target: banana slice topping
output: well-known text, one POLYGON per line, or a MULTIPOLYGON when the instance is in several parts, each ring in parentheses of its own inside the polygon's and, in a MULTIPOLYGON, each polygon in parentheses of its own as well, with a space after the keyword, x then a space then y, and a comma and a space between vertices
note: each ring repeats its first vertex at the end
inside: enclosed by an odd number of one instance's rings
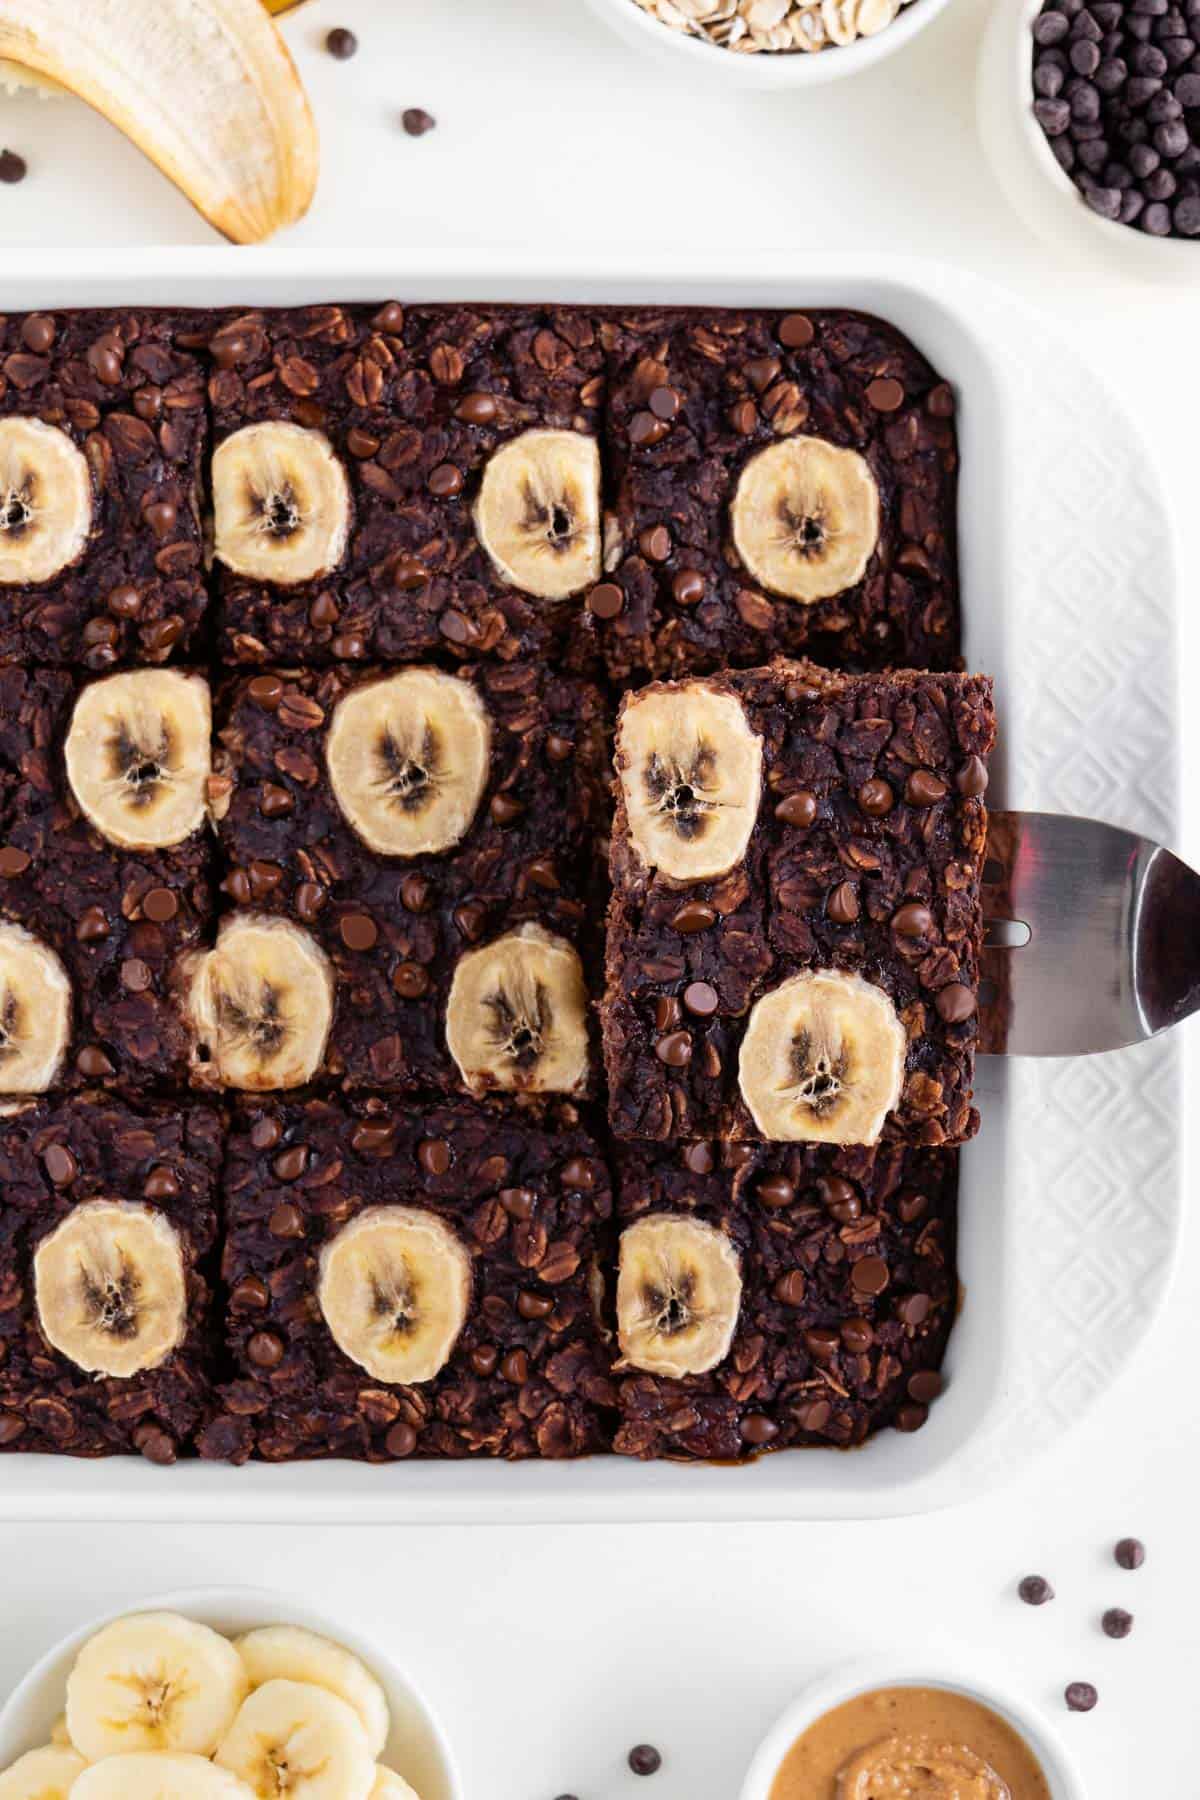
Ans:
POLYGON ((742 471, 731 507, 732 536, 740 558, 753 577, 771 592, 806 605, 844 592, 862 579, 877 545, 880 528, 880 496, 871 468, 860 454, 814 437, 794 436, 773 444, 752 458, 742 471))
POLYGON ((210 1627, 165 1610, 123 1617, 100 1630, 81 1649, 67 1684, 67 1715, 72 1741, 90 1763, 125 1752, 177 1751, 200 1757, 210 1756, 232 1726, 249 1687, 244 1668, 233 1644, 210 1627))
POLYGON ((380 1205, 361 1212, 322 1249, 317 1301, 338 1348, 378 1381, 409 1385, 431 1380, 447 1361, 466 1320, 472 1288, 472 1260, 464 1245, 437 1215, 422 1209, 399 1205, 380 1205))
POLYGON ((283 420, 246 426, 223 440, 212 457, 215 556, 237 575, 279 585, 294 585, 314 580, 338 567, 345 554, 351 523, 351 495, 345 471, 324 434, 283 420))
POLYGON ((744 856, 757 818, 761 794, 763 750, 761 738, 752 730, 740 702, 732 695, 714 692, 699 682, 650 689, 626 702, 618 725, 616 761, 634 850, 646 864, 675 880, 690 882, 727 873, 744 856))
POLYGON ((502 577, 511 585, 537 598, 558 602, 578 593, 600 577, 602 550, 599 450, 595 438, 571 430, 533 429, 498 448, 485 467, 474 514, 477 537, 502 577))
POLYGON ((71 1031, 71 985, 64 966, 53 950, 18 925, 0 922, 0 1095, 44 1093, 53 1083, 67 1049, 71 1031))
POLYGON ((576 1093, 585 1086, 588 1074, 587 993, 581 961, 573 945, 535 925, 527 924, 491 943, 463 954, 456 965, 447 1006, 446 1033, 448 1047, 467 1087, 478 1094, 490 1088, 536 1092, 576 1093))
POLYGON ((48 581, 79 559, 88 543, 93 521, 93 490, 89 467, 82 453, 63 430, 32 417, 15 416, 0 420, 0 585, 34 585, 48 581))
POLYGON ((219 1085, 252 1091, 288 1089, 309 1081, 322 1064, 333 1018, 335 989, 333 971, 322 948, 308 932, 289 921, 264 915, 232 915, 222 924, 215 948, 194 958, 186 1006, 195 1041, 195 1058, 201 1067, 208 1066, 219 1085))
POLYGON ((134 1752, 114 1755, 85 1769, 71 1790, 71 1800, 253 1800, 253 1790, 235 1776, 201 1756, 185 1753, 134 1752))
POLYGON ((83 814, 109 842, 128 848, 161 848, 181 843, 204 823, 208 780, 211 774, 211 698, 204 678, 167 669, 143 669, 106 677, 85 686, 76 703, 63 751, 68 781, 83 814))
POLYGON ((353 1708, 363 1727, 372 1756, 382 1754, 390 1731, 388 1704, 382 1686, 361 1660, 343 1647, 312 1631, 291 1625, 273 1625, 253 1630, 234 1641, 253 1689, 274 1678, 303 1682, 328 1689, 353 1708))
POLYGON ((739 1085, 744 1100, 762 1136, 773 1141, 806 1141, 850 1145, 876 1144, 886 1118, 900 1100, 907 1049, 907 1033, 887 993, 857 975, 828 969, 797 974, 760 998, 751 1011, 739 1057, 739 1085))
POLYGON ((277 1679, 267 1682, 249 1696, 216 1754, 216 1763, 237 1777, 262 1800, 368 1800, 375 1780, 375 1765, 357 1715, 345 1701, 317 1686, 277 1679))
POLYGON ((0 1800, 67 1800, 75 1782, 87 1765, 83 1757, 73 1750, 52 1745, 26 1753, 0 1775, 0 1800))
MULTIPOLYGON (((39 1245, 34 1257, 35 1296, 40 1329, 51 1346, 87 1373, 122 1379, 163 1364, 182 1343, 187 1327, 187 1293, 184 1252, 179 1233, 165 1216, 137 1202, 97 1200, 78 1205, 39 1245)), ((72 1741, 81 1744, 71 1724, 72 1741)))
POLYGON ((625 1365, 672 1379, 708 1372, 728 1355, 736 1328, 743 1291, 739 1255, 727 1234, 710 1224, 686 1214, 654 1213, 625 1228, 620 1239, 617 1296, 618 1339, 625 1365))
POLYGON ((464 679, 432 669, 410 668, 350 691, 335 708, 326 740, 326 761, 334 795, 349 824, 371 848, 384 855, 409 856, 446 850, 461 840, 473 821, 487 781, 492 738, 490 717, 475 687, 464 679))

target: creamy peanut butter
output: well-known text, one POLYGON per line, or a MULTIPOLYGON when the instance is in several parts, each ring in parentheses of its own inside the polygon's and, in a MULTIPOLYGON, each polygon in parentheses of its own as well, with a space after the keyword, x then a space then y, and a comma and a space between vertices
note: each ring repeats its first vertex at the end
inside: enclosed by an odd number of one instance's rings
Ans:
POLYGON ((825 1714, 800 1737, 787 1754, 772 1786, 770 1800, 1051 1800, 1048 1783, 1038 1761, 1024 1740, 993 1711, 964 1695, 945 1690, 917 1687, 895 1687, 864 1693, 825 1714))

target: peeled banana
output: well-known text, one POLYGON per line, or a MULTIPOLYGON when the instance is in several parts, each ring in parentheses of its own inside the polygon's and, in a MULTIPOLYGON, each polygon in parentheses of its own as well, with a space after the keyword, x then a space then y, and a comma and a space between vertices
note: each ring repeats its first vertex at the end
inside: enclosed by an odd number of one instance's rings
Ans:
MULTIPOLYGON (((472 1258, 458 1237, 434 1212, 402 1205, 379 1205, 361 1212, 325 1245, 321 1255, 317 1299, 322 1314, 338 1347, 377 1381, 412 1385, 432 1379, 447 1361, 468 1315, 472 1288, 472 1258)), ((370 1726, 371 1743, 377 1738, 377 1716, 370 1726)))
POLYGON ((741 1306, 742 1280, 739 1256, 730 1238, 715 1226, 688 1214, 663 1212, 648 1215, 626 1228, 620 1237, 617 1297, 618 1340, 625 1366, 674 1379, 707 1372, 725 1359, 733 1339, 741 1306))
POLYGON ((558 602, 580 592, 600 578, 602 549, 599 450, 595 438, 570 430, 532 429, 516 437, 496 451, 485 466, 475 510, 475 533, 503 579, 533 597, 558 602))
POLYGON ((0 420, 0 586, 35 585, 48 581, 80 558, 91 534, 94 502, 92 479, 86 458, 64 431, 35 417, 11 416, 0 420))
MULTIPOLYGON (((187 1328, 187 1286, 183 1247, 178 1232, 166 1216, 139 1202, 99 1199, 77 1205, 39 1245, 34 1255, 34 1287, 39 1326, 50 1345, 87 1373, 124 1379, 162 1364, 181 1344, 187 1328)), ((69 1716, 72 1742, 81 1746, 69 1716)))
POLYGON ((850 1145, 876 1144, 887 1116, 900 1100, 908 1037, 889 995, 854 973, 828 969, 799 973, 760 997, 752 1009, 740 1051, 739 1084, 743 1099, 763 1136, 774 1141, 806 1141, 850 1145))
POLYGON ((806 605, 844 592, 862 579, 877 545, 880 527, 880 498, 875 478, 866 460, 856 452, 815 437, 793 436, 773 444, 750 459, 741 473, 731 507, 731 522, 735 548, 752 577, 771 592, 806 605))
POLYGON ((27 1753, 0 1775, 0 1800, 67 1800, 78 1777, 86 1767, 85 1759, 72 1749, 50 1745, 27 1753))
POLYGON ((250 1685, 240 1657, 229 1640, 205 1625, 168 1611, 126 1616, 106 1626, 83 1646, 67 1683, 67 1717, 72 1743, 91 1764, 127 1751, 174 1751, 199 1758, 211 1756, 233 1725, 250 1685))
POLYGON ((46 1092, 55 1079, 71 1038, 71 982, 57 954, 19 925, 0 922, 0 1094, 26 1094, 46 1092))
POLYGON ((249 424, 224 439, 214 451, 211 470, 214 522, 214 555, 235 573, 255 580, 284 585, 302 584, 332 571, 343 559, 350 531, 351 499, 347 475, 325 434, 284 420, 249 424))
POLYGON ((276 1800, 283 1794, 291 1800, 368 1800, 375 1782, 375 1767, 359 1717, 347 1703, 322 1687, 276 1678, 256 1689, 243 1705, 214 1758, 218 1766, 237 1776, 261 1800, 276 1800))
POLYGON ((586 1084, 588 1075, 588 999, 581 960, 571 943, 528 923, 492 943, 463 954, 456 965, 447 1004, 446 1043, 467 1087, 478 1094, 493 1088, 531 1092, 579 1093, 586 1084))
POLYGON ((322 948, 307 931, 287 920, 266 915, 242 914, 229 916, 220 927, 215 948, 192 958, 186 1001, 197 1069, 207 1069, 216 1085, 252 1091, 279 1090, 305 1084, 322 1064, 333 1018, 335 985, 332 968, 322 948))
POLYGON ((300 1627, 280 1624, 259 1628, 245 1634, 235 1642, 253 1689, 275 1678, 308 1683, 327 1689, 349 1704, 360 1718, 372 1756, 378 1757, 385 1747, 390 1729, 387 1699, 380 1684, 358 1657, 329 1639, 300 1627))
POLYGON ((740 702, 734 695, 716 692, 701 682, 651 688, 625 701, 617 728, 616 763, 625 802, 631 845, 642 861, 677 881, 693 881, 725 874, 744 857, 757 818, 761 795, 763 750, 761 738, 752 730, 740 702))
POLYGON ((211 763, 211 703, 208 683, 200 676, 158 668, 136 670, 107 677, 85 686, 76 703, 63 751, 68 781, 82 812, 106 839, 125 848, 164 848, 180 843, 204 824, 211 763))

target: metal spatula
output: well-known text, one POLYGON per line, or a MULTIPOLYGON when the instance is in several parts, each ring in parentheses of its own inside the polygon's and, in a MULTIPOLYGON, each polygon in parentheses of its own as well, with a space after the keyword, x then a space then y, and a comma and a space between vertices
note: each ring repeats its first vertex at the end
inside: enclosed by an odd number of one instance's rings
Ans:
POLYGON ((1200 877, 1167 850, 1126 830, 1065 815, 997 812, 990 815, 987 859, 984 871, 984 912, 987 923, 980 999, 981 1051, 1014 1055, 1082 1055, 1126 1046, 1155 1035, 1200 1008, 1200 877))

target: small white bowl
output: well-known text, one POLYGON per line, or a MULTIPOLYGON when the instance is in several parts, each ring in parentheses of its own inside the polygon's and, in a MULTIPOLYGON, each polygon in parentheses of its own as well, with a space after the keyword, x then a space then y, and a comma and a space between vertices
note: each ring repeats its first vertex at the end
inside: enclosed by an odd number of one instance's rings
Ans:
POLYGON ((846 1664, 804 1690, 795 1703, 785 1711, 759 1747, 741 1788, 740 1800, 769 1800, 772 1785, 786 1754, 802 1733, 829 1711, 859 1695, 882 1687, 921 1686, 957 1692, 991 1709, 1023 1737, 1039 1761, 1047 1779, 1052 1800, 1087 1800, 1081 1778, 1057 1737, 1035 1711, 989 1672, 966 1674, 953 1655, 920 1650, 890 1652, 846 1664))
POLYGON ((829 46, 819 52, 774 52, 738 53, 665 25, 633 0, 586 0, 593 12, 635 47, 673 62, 680 72, 738 87, 772 91, 822 85, 853 75, 895 53, 912 40, 943 11, 949 0, 915 0, 901 11, 892 23, 874 36, 861 38, 846 46, 829 46))
POLYGON ((359 1656, 375 1674, 386 1692, 393 1728, 382 1760, 407 1780, 423 1800, 464 1800, 464 1790, 445 1735, 414 1683, 379 1648, 338 1621, 319 1614, 281 1594, 242 1587, 182 1591, 138 1601, 88 1623, 65 1638, 41 1658, 0 1709, 0 1769, 6 1768, 23 1753, 47 1743, 52 1726, 64 1710, 67 1678, 82 1645, 102 1627, 132 1613, 166 1610, 178 1612, 233 1637, 265 1624, 295 1624, 323 1634, 359 1656))
POLYGON ((996 0, 982 41, 977 87, 977 107, 981 139, 994 171, 1013 208, 1061 257, 1066 253, 1147 282, 1200 282, 1200 240, 1154 237, 1133 227, 1104 219, 1090 208, 1069 175, 1061 168, 1034 113, 1032 24, 1042 7, 1042 0, 996 0))

